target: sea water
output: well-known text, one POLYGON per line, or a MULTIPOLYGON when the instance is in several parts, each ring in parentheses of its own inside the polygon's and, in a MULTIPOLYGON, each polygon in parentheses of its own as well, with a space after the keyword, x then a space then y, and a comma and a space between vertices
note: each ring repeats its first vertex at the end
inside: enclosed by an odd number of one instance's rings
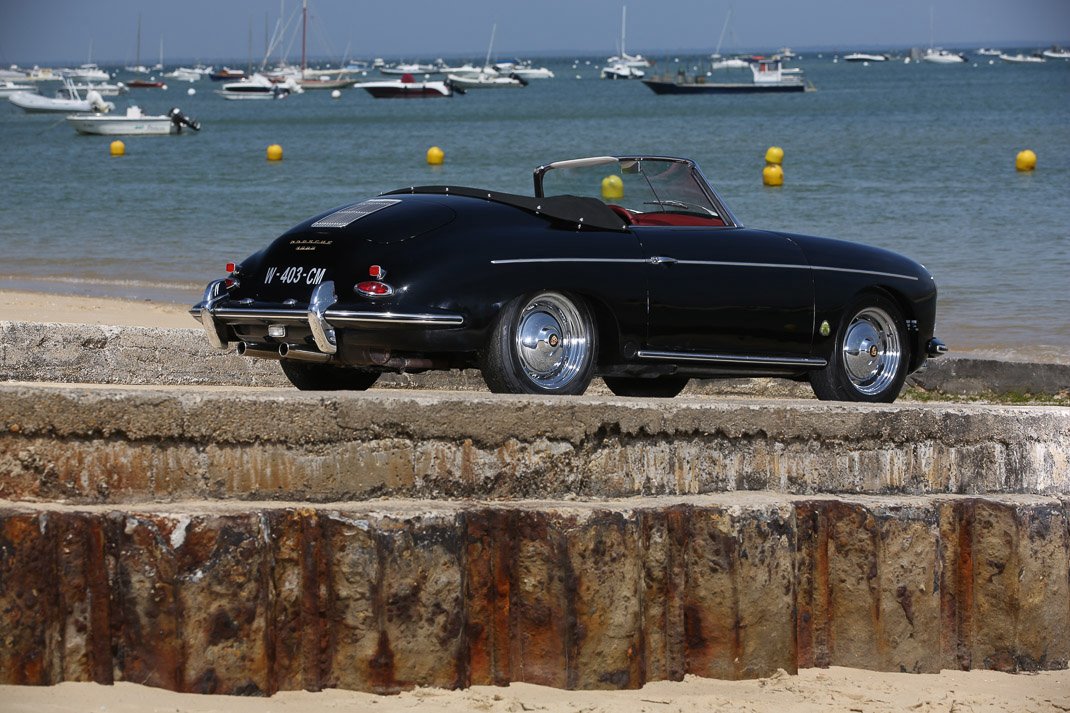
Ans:
MULTIPOLYGON (((213 82, 171 82, 167 90, 139 90, 115 99, 118 113, 133 102, 152 115, 176 106, 203 123, 201 133, 167 137, 123 137, 127 155, 112 159, 108 150, 112 137, 79 136, 57 115, 27 115, 12 106, 0 106, 0 286, 196 302, 204 284, 305 217, 391 189, 420 184, 456 184, 531 194, 533 167, 553 160, 603 154, 659 154, 693 157, 744 225, 834 237, 896 250, 928 266, 939 286, 937 334, 956 350, 993 348, 1070 353, 1070 62, 1012 66, 976 56, 969 64, 946 66, 894 61, 864 65, 834 62, 828 53, 796 61, 817 90, 806 94, 657 96, 639 82, 598 80, 600 61, 545 60, 558 76, 521 89, 477 90, 448 99, 376 100, 360 89, 345 89, 339 99, 314 91, 279 101, 232 102, 215 95, 213 82), (764 151, 773 144, 784 148, 784 186, 762 187, 764 151), (1036 172, 1015 171, 1015 154, 1028 147, 1039 155, 1036 172), (425 152, 434 144, 446 152, 443 166, 427 166, 425 152), (285 150, 282 162, 266 161, 266 147, 277 142, 285 150)), ((668 56, 650 72, 691 70, 701 58, 668 56)))

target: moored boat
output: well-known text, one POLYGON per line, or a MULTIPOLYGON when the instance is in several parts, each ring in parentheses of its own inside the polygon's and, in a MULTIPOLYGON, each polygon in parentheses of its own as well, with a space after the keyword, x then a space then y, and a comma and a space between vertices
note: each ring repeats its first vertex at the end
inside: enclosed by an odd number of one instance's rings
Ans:
POLYGON ((417 82, 411 74, 403 75, 400 79, 364 82, 353 85, 365 90, 375 98, 425 98, 448 97, 453 95, 454 90, 451 82, 438 80, 417 82))
POLYGON ((275 83, 262 74, 255 73, 250 77, 239 81, 227 82, 215 93, 229 100, 269 100, 286 98, 289 94, 303 92, 302 88, 291 78, 283 82, 275 83))
POLYGON ((166 135, 182 133, 184 127, 199 132, 200 123, 184 115, 177 107, 173 108, 165 115, 144 115, 138 106, 130 106, 124 115, 111 115, 98 113, 69 115, 65 119, 78 133, 96 135, 166 135))
POLYGON ((941 64, 955 64, 964 63, 968 60, 964 56, 944 49, 939 49, 929 48, 921 57, 922 60, 930 63, 941 64))
POLYGON ((1052 47, 1042 51, 1041 54, 1044 58, 1053 59, 1070 60, 1070 51, 1059 46, 1052 46, 1052 47))
POLYGON ((608 65, 602 68, 600 73, 602 78, 614 80, 621 79, 641 79, 646 75, 642 70, 624 63, 620 62, 608 65))
POLYGON ((1005 62, 1022 64, 1027 63, 1043 63, 1047 60, 1042 56, 1034 55, 1026 55, 1022 53, 1018 53, 1014 55, 1009 55, 1001 52, 999 59, 1005 62))
POLYGON ((0 81, 0 97, 8 97, 16 93, 23 92, 36 93, 36 87, 25 84, 20 84, 15 81, 8 80, 0 81))
POLYGON ((528 82, 514 74, 506 75, 491 71, 472 75, 447 75, 447 81, 453 88, 464 90, 486 88, 518 88, 527 86, 528 82))
POLYGON ((887 55, 861 52, 854 52, 843 56, 843 60, 847 62, 883 62, 888 60, 887 55))
POLYGON ((246 77, 245 71, 240 69, 234 69, 224 66, 222 69, 215 71, 209 73, 209 78, 213 81, 233 81, 242 79, 246 77))
POLYGON ((749 64, 752 75, 750 82, 709 82, 709 75, 689 76, 682 72, 675 75, 666 75, 641 81, 657 94, 693 94, 716 93, 736 94, 751 93, 783 93, 812 91, 813 87, 807 83, 801 70, 797 68, 784 68, 780 59, 758 59, 749 64))
POLYGON ((29 113, 56 113, 95 112, 106 113, 114 109, 114 104, 105 101, 98 91, 88 91, 84 97, 68 82, 67 89, 70 93, 70 97, 47 97, 29 92, 16 92, 8 97, 9 102, 29 113))

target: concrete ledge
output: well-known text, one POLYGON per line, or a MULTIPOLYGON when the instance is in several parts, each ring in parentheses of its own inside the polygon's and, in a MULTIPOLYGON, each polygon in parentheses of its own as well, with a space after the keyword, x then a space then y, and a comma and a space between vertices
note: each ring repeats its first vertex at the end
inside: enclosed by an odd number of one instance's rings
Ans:
MULTIPOLYGON (((16 322, 0 322, 0 380, 120 384, 290 386, 276 363, 236 357, 210 348, 201 328, 166 329, 16 322)), ((924 370, 911 377, 911 382, 931 392, 960 395, 1030 394, 1040 396, 1056 396, 1070 391, 1070 363, 1037 363, 949 357, 931 360, 924 370)), ((811 398, 810 386, 777 379, 737 379, 729 380, 693 380, 686 394, 731 394, 801 398, 811 398)), ((385 376, 379 382, 380 388, 411 388, 485 391, 485 386, 477 370, 385 376)), ((596 380, 594 392, 607 393, 596 380)))
POLYGON ((374 497, 480 497, 503 498, 705 493, 738 490, 772 490, 791 493, 836 492, 895 493, 1070 493, 1070 409, 1057 407, 875 406, 799 401, 714 401, 698 398, 654 400, 584 397, 563 399, 467 393, 382 391, 323 395, 286 390, 259 391, 86 388, 4 385, 0 387, 0 497, 11 499, 58 499, 74 502, 121 502, 199 498, 278 499, 328 501, 374 497))
POLYGON ((978 668, 1021 671, 1066 667, 1070 654, 1070 501, 1036 497, 796 498, 763 494, 737 494, 646 502, 481 504, 349 503, 324 507, 189 503, 121 510, 0 503, 0 684, 50 684, 62 681, 134 681, 178 691, 263 695, 282 690, 338 687, 387 693, 420 685, 448 688, 522 681, 564 688, 634 688, 657 679, 679 680, 686 674, 735 679, 830 665, 913 672, 978 668))

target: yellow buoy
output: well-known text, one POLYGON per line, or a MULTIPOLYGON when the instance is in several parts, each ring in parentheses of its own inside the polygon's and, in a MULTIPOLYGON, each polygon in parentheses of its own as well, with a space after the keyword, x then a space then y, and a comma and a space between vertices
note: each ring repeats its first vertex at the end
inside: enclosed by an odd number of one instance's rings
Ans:
POLYGON ((110 143, 110 156, 116 157, 125 155, 125 144, 120 140, 116 140, 110 143))
POLYGON ((426 160, 429 165, 442 165, 444 162, 444 151, 437 146, 432 146, 427 151, 426 160))
POLYGON ((283 157, 283 150, 281 145, 276 144, 268 145, 266 152, 267 160, 272 161, 280 161, 283 157))
POLYGON ((1016 157, 1015 166, 1018 171, 1031 171, 1035 169, 1037 161, 1037 155, 1031 150, 1026 149, 1018 153, 1016 157))
POLYGON ((762 176, 764 185, 769 186, 780 186, 783 184, 784 176, 783 170, 779 165, 773 164, 769 164, 763 169, 762 176))
POLYGON ((612 174, 602 179, 601 184, 601 194, 604 200, 619 200, 623 198, 624 194, 624 187, 621 179, 618 175, 612 174))
POLYGON ((777 146, 773 146, 768 148, 765 155, 765 163, 779 165, 783 163, 784 153, 783 149, 777 146))

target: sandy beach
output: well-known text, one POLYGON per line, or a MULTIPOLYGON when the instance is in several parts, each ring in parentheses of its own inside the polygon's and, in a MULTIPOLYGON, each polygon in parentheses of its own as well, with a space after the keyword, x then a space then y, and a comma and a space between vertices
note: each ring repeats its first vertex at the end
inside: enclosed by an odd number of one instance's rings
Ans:
MULTIPOLYGON (((638 691, 564 691, 520 683, 503 688, 477 687, 461 691, 420 689, 390 697, 345 691, 283 692, 266 699, 179 694, 123 682, 112 686, 69 682, 52 687, 0 687, 0 709, 6 713, 80 711, 309 711, 318 710, 395 712, 411 710, 458 711, 546 711, 550 712, 649 711, 682 712, 720 710, 779 713, 786 711, 920 711, 925 712, 1070 711, 1070 670, 1013 675, 986 671, 945 671, 939 674, 884 673, 834 667, 829 669, 807 669, 794 676, 782 673, 756 681, 720 681, 689 676, 682 682, 654 682, 638 691)), ((198 325, 187 313, 188 305, 0 290, 0 321, 25 321, 191 328, 198 325)))
POLYGON ((107 686, 85 683, 65 683, 52 687, 24 687, 0 686, 0 698, 7 713, 62 713, 78 711, 106 711, 110 713, 186 712, 201 713, 228 711, 232 713, 280 711, 377 711, 384 713, 419 710, 447 713, 544 711, 548 713, 595 713, 625 711, 640 713, 696 713, 700 711, 731 711, 751 713, 845 712, 994 713, 1009 711, 1050 712, 1070 711, 1070 671, 1015 675, 982 671, 923 674, 878 673, 835 667, 803 670, 796 677, 782 673, 760 680, 727 682, 689 676, 682 682, 654 682, 637 691, 565 691, 528 684, 493 687, 479 686, 459 691, 421 688, 395 696, 382 696, 341 690, 282 692, 268 699, 174 693, 128 683, 107 686))

